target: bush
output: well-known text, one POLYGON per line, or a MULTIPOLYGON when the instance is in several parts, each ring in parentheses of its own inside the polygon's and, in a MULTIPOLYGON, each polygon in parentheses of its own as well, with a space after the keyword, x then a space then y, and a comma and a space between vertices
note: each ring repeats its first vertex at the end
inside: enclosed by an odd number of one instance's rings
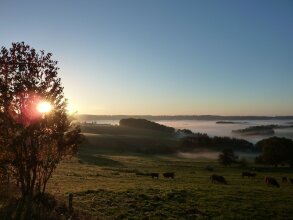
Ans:
POLYGON ((236 163, 236 161, 238 158, 239 157, 235 155, 233 150, 231 149, 224 149, 221 154, 220 154, 218 159, 220 164, 224 165, 225 166, 230 166, 233 164, 231 163, 236 163))
POLYGON ((49 220, 80 219, 91 219, 91 217, 83 213, 78 210, 70 211, 65 203, 61 201, 56 200, 55 196, 48 194, 39 194, 34 197, 33 201, 28 201, 22 198, 18 199, 10 199, 5 206, 0 209, 0 219, 9 219, 13 220, 24 219, 45 220, 49 220))

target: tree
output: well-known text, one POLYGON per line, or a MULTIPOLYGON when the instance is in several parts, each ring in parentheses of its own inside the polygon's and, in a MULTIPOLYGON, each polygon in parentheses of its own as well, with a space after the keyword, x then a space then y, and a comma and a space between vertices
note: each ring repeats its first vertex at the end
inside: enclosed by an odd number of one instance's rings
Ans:
POLYGON ((293 163, 293 142, 291 139, 276 137, 273 137, 259 141, 256 145, 256 147, 262 151, 262 155, 261 156, 263 161, 268 164, 273 165, 276 167, 281 163, 289 163, 292 167, 293 163))
POLYGON ((220 154, 218 159, 220 164, 224 165, 225 166, 231 166, 233 162, 234 164, 238 158, 234 153, 235 152, 231 149, 224 149, 221 154, 220 154))
POLYGON ((46 189, 47 183, 60 160, 75 154, 78 146, 82 140, 82 136, 80 133, 80 128, 74 125, 71 118, 67 113, 66 108, 66 102, 58 73, 57 61, 51 60, 52 54, 42 51, 38 52, 23 42, 19 43, 13 43, 11 49, 1 48, 0 57, 0 165, 7 167, 9 175, 15 182, 19 186, 22 197, 29 200, 37 193, 44 193, 46 189), (46 101, 52 106, 52 110, 47 113, 37 111, 37 107, 42 101, 46 101))

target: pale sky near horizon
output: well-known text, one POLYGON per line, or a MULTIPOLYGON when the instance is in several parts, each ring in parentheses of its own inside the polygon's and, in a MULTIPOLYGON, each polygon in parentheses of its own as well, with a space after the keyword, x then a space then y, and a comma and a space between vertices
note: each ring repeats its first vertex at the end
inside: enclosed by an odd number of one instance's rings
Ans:
POLYGON ((70 106, 82 114, 128 114, 143 115, 147 114, 160 115, 208 114, 227 115, 293 115, 293 1, 287 0, 182 0, 117 0, 89 1, 78 0, 62 1, 58 0, 46 1, 0 0, 0 46, 9 47, 12 42, 23 41, 36 49, 53 53, 53 58, 59 61, 60 74, 70 106))

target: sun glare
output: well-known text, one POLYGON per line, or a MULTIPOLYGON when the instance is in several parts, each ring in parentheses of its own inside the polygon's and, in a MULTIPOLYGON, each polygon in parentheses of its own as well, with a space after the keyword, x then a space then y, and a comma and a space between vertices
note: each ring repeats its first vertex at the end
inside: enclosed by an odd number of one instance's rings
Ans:
POLYGON ((40 102, 37 106, 37 110, 41 113, 47 113, 51 111, 52 107, 50 103, 45 101, 40 102))

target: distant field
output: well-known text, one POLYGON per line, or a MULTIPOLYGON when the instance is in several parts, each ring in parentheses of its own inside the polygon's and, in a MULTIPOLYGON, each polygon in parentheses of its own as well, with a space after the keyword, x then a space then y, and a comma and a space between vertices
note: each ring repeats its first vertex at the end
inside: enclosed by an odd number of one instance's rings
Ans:
POLYGON ((62 163, 54 174, 49 184, 49 191, 62 199, 66 199, 69 193, 74 193, 74 207, 96 216, 100 219, 141 219, 145 218, 154 219, 166 218, 173 219, 291 219, 293 215, 293 185, 288 183, 282 184, 280 180, 283 175, 293 178, 292 170, 288 168, 258 168, 256 179, 242 179, 241 174, 243 169, 235 167, 229 168, 220 167, 216 161, 203 158, 189 159, 172 156, 154 156, 106 154, 102 155, 95 154, 90 157, 87 152, 92 153, 94 149, 82 148, 80 152, 81 157, 62 163), (161 174, 169 171, 175 172, 175 179, 165 179, 161 176, 157 179, 153 179, 149 176, 136 175, 136 173, 158 172, 161 174), (281 188, 273 188, 265 185, 262 178, 267 175, 276 177, 281 185, 281 188), (228 180, 228 185, 212 184, 208 178, 214 173, 222 175, 228 180), (206 170, 206 166, 215 167, 213 172, 206 170))

